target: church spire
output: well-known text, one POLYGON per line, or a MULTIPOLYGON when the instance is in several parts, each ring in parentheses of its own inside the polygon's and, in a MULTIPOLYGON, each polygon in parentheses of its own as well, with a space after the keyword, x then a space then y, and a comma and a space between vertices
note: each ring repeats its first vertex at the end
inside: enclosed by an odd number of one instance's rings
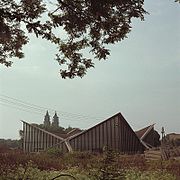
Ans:
POLYGON ((57 115, 56 110, 55 113, 53 117, 52 123, 52 127, 58 128, 59 126, 59 117, 57 115))
POLYGON ((50 127, 50 123, 51 125, 50 121, 50 117, 48 111, 47 111, 45 116, 44 119, 44 124, 45 128, 50 127))

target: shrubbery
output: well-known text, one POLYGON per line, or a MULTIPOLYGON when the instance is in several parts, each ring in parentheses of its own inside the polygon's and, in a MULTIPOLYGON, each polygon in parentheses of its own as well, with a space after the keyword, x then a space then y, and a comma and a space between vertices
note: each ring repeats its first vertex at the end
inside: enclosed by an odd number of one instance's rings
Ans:
MULTIPOLYGON (((93 154, 89 152, 77 152, 66 154, 62 154, 60 150, 54 149, 50 149, 46 152, 37 154, 25 154, 21 152, 17 152, 13 153, 12 152, 4 153, 0 154, 0 180, 22 180, 26 179, 31 180, 49 180, 61 174, 67 174, 72 176, 79 180, 107 180, 115 179, 134 180, 173 180, 180 176, 180 161, 175 160, 163 161, 162 162, 158 161, 146 162, 143 156, 139 155, 118 155, 111 151, 107 152, 103 154, 93 154)), ((70 180, 70 176, 68 177, 64 176, 56 179, 64 179, 70 180)))
POLYGON ((57 148, 49 148, 49 150, 48 148, 46 152, 49 156, 56 157, 62 157, 63 155, 63 151, 62 153, 61 149, 57 148))
POLYGON ((70 168, 66 170, 61 171, 47 170, 41 170, 36 167, 32 162, 28 162, 23 168, 20 164, 18 168, 13 170, 9 169, 5 172, 0 175, 0 180, 53 180, 57 179, 66 180, 117 180, 147 180, 176 180, 176 177, 173 175, 164 171, 145 171, 143 172, 139 170, 135 169, 125 170, 119 174, 118 173, 117 171, 112 171, 114 172, 108 170, 103 176, 97 169, 93 174, 87 171, 79 169, 78 167, 74 168, 70 168))
POLYGON ((139 170, 131 169, 133 170, 126 170, 124 174, 124 179, 127 180, 176 180, 176 176, 172 175, 173 174, 168 173, 165 171, 145 171, 143 172, 139 170))

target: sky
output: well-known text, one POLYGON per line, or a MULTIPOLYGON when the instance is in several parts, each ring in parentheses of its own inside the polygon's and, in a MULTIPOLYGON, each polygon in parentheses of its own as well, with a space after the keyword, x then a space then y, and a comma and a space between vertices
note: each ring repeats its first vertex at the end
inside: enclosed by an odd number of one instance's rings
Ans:
POLYGON ((150 1, 145 1, 145 8, 150 14, 145 16, 145 21, 133 19, 132 29, 127 38, 121 42, 111 46, 111 56, 105 61, 101 61, 95 60, 95 68, 89 70, 86 76, 82 78, 68 79, 62 79, 59 74, 60 67, 54 59, 56 51, 56 48, 44 40, 38 39, 32 36, 30 38, 30 43, 24 47, 25 58, 20 60, 15 60, 11 68, 0 65, 0 138, 10 139, 19 139, 19 130, 23 128, 20 120, 39 124, 43 123, 44 115, 48 109, 52 119, 55 109, 60 119, 60 126, 66 127, 71 126, 86 129, 110 117, 119 112, 121 112, 134 131, 155 123, 155 128, 160 134, 162 125, 167 133, 180 133, 180 40, 180 17, 179 4, 171 0, 152 0, 150 1))

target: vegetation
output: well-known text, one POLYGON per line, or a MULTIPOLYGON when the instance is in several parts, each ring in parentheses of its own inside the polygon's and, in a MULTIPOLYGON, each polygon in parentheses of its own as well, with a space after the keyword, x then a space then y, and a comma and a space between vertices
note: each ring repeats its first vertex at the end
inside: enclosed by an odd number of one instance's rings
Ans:
POLYGON ((18 1, 12 0, 1 0, 0 5, 0 63, 10 67, 13 62, 8 59, 14 57, 23 58, 24 54, 21 48, 29 42, 28 33, 32 33, 41 38, 44 39, 57 46, 58 51, 56 55, 56 59, 61 66, 60 74, 64 78, 72 78, 76 76, 83 77, 86 73, 87 69, 94 67, 94 63, 92 59, 106 59, 110 52, 106 45, 113 44, 126 38, 131 29, 130 25, 133 18, 144 20, 144 15, 146 12, 143 8, 144 0, 137 1, 127 0, 118 1, 106 0, 81 0, 77 1, 65 0, 59 0, 48 3, 44 0, 22 0, 18 1), (83 53, 82 49, 88 49, 91 54, 92 54, 93 58, 86 57, 83 53), (58 35, 63 31, 64 39, 58 35))
POLYGON ((62 134, 66 134, 75 128, 72 127, 70 126, 66 127, 68 128, 61 127, 63 126, 55 127, 52 126, 46 127, 42 124, 38 125, 39 124, 34 125, 42 129, 44 129, 50 132, 55 133, 62 134))
POLYGON ((67 154, 63 154, 51 149, 51 151, 38 154, 26 154, 19 152, 0 153, 0 180, 5 180, 10 179, 14 180, 25 179, 33 180, 35 179, 39 180, 62 179, 66 179, 89 180, 106 179, 111 180, 111 179, 138 180, 157 180, 155 179, 164 180, 174 180, 180 177, 180 161, 174 160, 158 162, 159 161, 146 162, 142 155, 120 155, 110 151, 103 154, 95 154, 87 152, 79 153, 81 152, 76 152, 67 154))
POLYGON ((176 180, 176 177, 171 174, 168 173, 163 171, 150 171, 142 172, 138 170, 134 170, 135 169, 131 170, 127 170, 125 174, 125 178, 123 179, 132 180, 158 180, 156 179, 161 180, 176 180))
MULTIPOLYGON (((48 41, 56 46, 58 51, 56 55, 56 59, 61 66, 60 73, 63 78, 73 78, 76 76, 83 77, 86 73, 87 69, 94 67, 93 59, 106 59, 109 54, 110 56, 110 51, 107 47, 107 45, 116 43, 124 39, 131 30, 131 23, 133 18, 144 20, 144 16, 147 12, 143 9, 144 0, 135 1, 131 0, 123 0, 119 1, 107 0, 81 0, 77 1, 65 0, 48 1, 42 0, 22 0, 18 1, 14 0, 1 0, 0 5, 0 63, 10 67, 13 62, 8 59, 14 57, 23 58, 24 54, 21 48, 29 42, 28 34, 32 33, 39 37, 48 41), (83 53, 82 49, 87 49, 92 54, 93 58, 86 57, 83 53), (65 38, 60 37, 60 32, 64 31, 63 35, 65 38)), ((175 0, 175 2, 180 2, 179 0, 175 0)))
POLYGON ((8 150, 9 149, 20 149, 22 145, 21 140, 17 140, 5 139, 0 139, 0 152, 3 152, 4 150, 4 152, 8 150))
POLYGON ((167 143, 170 144, 172 146, 176 147, 180 147, 180 134, 179 136, 175 138, 171 138, 168 136, 166 136, 164 140, 166 144, 167 143))
POLYGON ((110 151, 105 152, 105 156, 101 164, 102 164, 97 172, 98 172, 96 178, 97 176, 97 179, 101 180, 105 180, 124 179, 124 175, 120 169, 118 167, 117 161, 115 159, 115 153, 113 151, 109 150, 110 151))

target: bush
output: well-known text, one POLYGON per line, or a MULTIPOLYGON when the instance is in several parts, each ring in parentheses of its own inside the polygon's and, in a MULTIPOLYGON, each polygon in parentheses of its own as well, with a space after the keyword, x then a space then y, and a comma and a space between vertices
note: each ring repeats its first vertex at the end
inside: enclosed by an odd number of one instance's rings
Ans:
POLYGON ((84 171, 77 168, 72 168, 65 171, 49 171, 41 170, 30 161, 24 167, 21 165, 16 169, 13 170, 9 169, 5 172, 0 175, 0 180, 54 180, 58 179, 65 180, 87 180, 95 180, 94 177, 90 177, 87 172, 84 171))
POLYGON ((0 180, 27 180, 25 179, 32 180, 36 180, 34 179, 41 180, 49 180, 51 178, 52 174, 51 174, 47 171, 43 171, 39 170, 31 161, 29 162, 24 166, 20 165, 16 168, 18 169, 6 169, 6 172, 3 172, 0 177, 0 180))
POLYGON ((109 150, 107 151, 106 151, 103 159, 98 163, 99 165, 98 170, 97 168, 97 173, 95 174, 94 172, 94 176, 98 178, 96 179, 103 180, 112 180, 119 179, 117 180, 124 179, 124 176, 121 169, 119 169, 117 165, 116 156, 115 152, 114 152, 110 150, 109 150))
POLYGON ((60 148, 55 148, 53 147, 48 149, 47 148, 46 152, 49 156, 54 157, 62 157, 64 155, 60 148))
MULTIPOLYGON (((174 178, 175 174, 178 178, 180 175, 180 161, 176 160, 162 161, 154 161, 146 162, 144 157, 139 155, 119 155, 111 151, 104 154, 93 154, 89 152, 76 152, 64 154, 62 156, 61 151, 52 149, 47 152, 36 154, 27 154, 20 152, 16 152, 0 153, 0 180, 5 179, 2 180, 10 180, 13 178, 3 178, 6 177, 23 177, 24 173, 30 177, 36 176, 49 177, 48 173, 54 177, 61 173, 67 173, 79 178, 78 180, 83 180, 93 179, 93 180, 106 178, 107 179, 119 179, 123 176, 130 180, 134 178, 135 179, 140 180, 145 176, 153 178, 158 177, 157 179, 159 180, 159 178, 164 179, 168 177, 170 180, 174 178)), ((58 179, 69 179, 66 177, 62 177, 58 179)))
POLYGON ((144 172, 137 170, 126 170, 125 173, 125 180, 176 180, 176 177, 175 176, 164 171, 144 171, 144 172))

